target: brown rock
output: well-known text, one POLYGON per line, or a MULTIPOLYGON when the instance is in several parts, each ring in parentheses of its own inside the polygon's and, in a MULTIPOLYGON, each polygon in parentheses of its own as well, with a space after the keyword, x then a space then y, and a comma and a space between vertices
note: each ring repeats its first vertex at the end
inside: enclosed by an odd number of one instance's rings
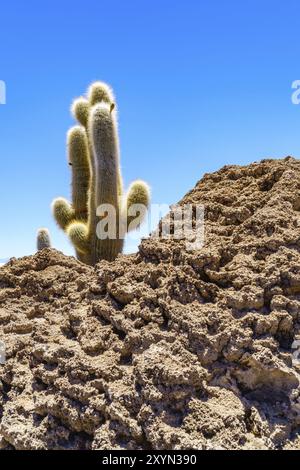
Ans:
POLYGON ((300 449, 298 433, 300 422, 299 366, 293 360, 292 342, 299 336, 300 306, 300 162, 290 157, 283 160, 267 160, 244 167, 228 166, 211 175, 205 175, 179 204, 205 204, 205 245, 200 251, 187 251, 184 240, 143 240, 137 255, 121 256, 113 263, 101 262, 94 268, 88 267, 54 250, 45 250, 33 256, 11 261, 0 269, 0 339, 6 346, 6 363, 0 366, 0 449, 265 449, 300 449))

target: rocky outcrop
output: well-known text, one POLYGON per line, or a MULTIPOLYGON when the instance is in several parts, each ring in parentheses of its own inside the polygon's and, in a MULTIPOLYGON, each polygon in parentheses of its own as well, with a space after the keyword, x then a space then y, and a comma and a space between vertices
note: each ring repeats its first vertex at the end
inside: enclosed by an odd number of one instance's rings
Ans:
POLYGON ((136 255, 121 256, 113 263, 101 262, 94 269, 52 250, 43 250, 34 256, 12 260, 0 270, 0 340, 5 344, 6 362, 0 368, 0 447, 7 449, 273 449, 281 448, 300 449, 299 427, 300 419, 299 366, 292 346, 300 334, 300 162, 290 157, 283 160, 267 160, 244 167, 228 166, 213 174, 205 175, 179 204, 203 204, 205 208, 205 245, 197 251, 187 251, 185 240, 149 238, 143 241, 136 255))

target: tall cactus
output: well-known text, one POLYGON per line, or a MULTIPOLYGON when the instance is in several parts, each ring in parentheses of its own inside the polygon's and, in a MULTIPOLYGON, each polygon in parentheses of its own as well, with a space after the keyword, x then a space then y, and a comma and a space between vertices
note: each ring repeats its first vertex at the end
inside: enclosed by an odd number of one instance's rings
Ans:
POLYGON ((51 248, 50 234, 47 228, 40 228, 37 233, 37 250, 40 251, 44 249, 45 248, 51 248))
POLYGON ((127 216, 127 210, 133 204, 140 204, 147 208, 150 200, 150 192, 147 184, 139 180, 132 183, 126 195, 123 194, 123 186, 120 166, 118 133, 115 101, 112 91, 109 86, 101 82, 96 82, 90 86, 86 97, 80 97, 73 102, 72 113, 81 126, 72 127, 67 136, 69 160, 72 170, 72 204, 62 198, 54 200, 52 206, 54 216, 58 224, 68 235, 75 248, 78 259, 88 264, 93 265, 102 259, 113 261, 123 249, 123 232, 135 227, 131 216, 127 216), (105 207, 112 208, 115 215, 115 236, 107 238, 105 233, 99 229, 99 222, 105 223, 105 207))

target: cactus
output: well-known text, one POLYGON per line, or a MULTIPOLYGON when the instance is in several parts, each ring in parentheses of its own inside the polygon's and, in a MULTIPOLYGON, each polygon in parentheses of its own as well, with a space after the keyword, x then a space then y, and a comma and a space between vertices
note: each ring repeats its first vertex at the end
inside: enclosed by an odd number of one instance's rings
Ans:
POLYGON ((51 248, 50 234, 49 233, 48 229, 44 228, 42 228, 38 230, 37 235, 37 250, 39 251, 45 248, 51 248))
POLYGON ((133 215, 127 216, 127 210, 133 204, 141 204, 147 209, 150 198, 150 191, 147 184, 139 180, 132 183, 126 195, 123 194, 123 187, 119 157, 119 145, 115 101, 112 91, 109 86, 101 82, 96 82, 89 87, 86 97, 77 98, 73 103, 71 109, 73 115, 81 125, 72 128, 67 135, 69 160, 72 170, 72 204, 62 198, 54 200, 52 206, 54 216, 59 226, 66 232, 74 246, 78 259, 92 266, 102 259, 113 261, 123 249, 124 235, 126 231, 136 228, 133 215), (114 230, 115 236, 107 239, 100 225, 105 225, 106 211, 99 212, 100 207, 105 208, 106 204, 109 213, 112 208, 115 215, 113 219, 115 223, 114 230))

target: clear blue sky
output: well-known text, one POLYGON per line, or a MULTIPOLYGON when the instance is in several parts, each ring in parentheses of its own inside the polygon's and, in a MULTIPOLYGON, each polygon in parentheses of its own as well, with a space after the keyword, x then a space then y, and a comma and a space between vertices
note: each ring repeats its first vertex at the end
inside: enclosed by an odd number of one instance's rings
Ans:
POLYGON ((0 105, 0 146, 1 164, 0 209, 1 213, 0 258, 25 255, 35 251, 35 234, 38 226, 47 226, 51 230, 53 245, 67 253, 73 252, 64 235, 56 228, 49 209, 52 199, 57 196, 69 196, 69 168, 66 162, 65 133, 72 123, 69 108, 72 98, 82 93, 90 82, 98 78, 112 84, 118 101, 123 174, 126 185, 136 178, 145 178, 152 187, 153 203, 175 203, 190 189, 204 173, 216 170, 225 164, 244 164, 270 156, 277 158, 291 154, 300 155, 300 107, 291 103, 291 83, 300 78, 300 0, 226 0, 75 0, 13 0, 0 3, 0 78, 7 84, 7 105, 0 105))

